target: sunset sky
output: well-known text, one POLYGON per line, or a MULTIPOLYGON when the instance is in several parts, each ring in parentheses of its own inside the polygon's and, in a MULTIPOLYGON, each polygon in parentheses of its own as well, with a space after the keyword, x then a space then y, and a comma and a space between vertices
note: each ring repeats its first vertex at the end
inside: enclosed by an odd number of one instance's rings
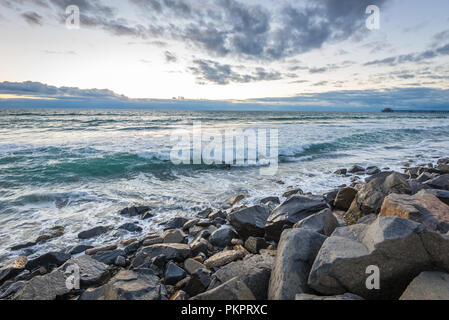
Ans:
POLYGON ((6 106, 5 101, 20 99, 48 101, 80 97, 91 100, 113 99, 126 102, 132 99, 169 99, 180 96, 190 99, 233 100, 251 99, 251 103, 293 103, 326 106, 323 96, 346 97, 348 103, 359 103, 350 96, 363 96, 364 102, 371 96, 386 95, 401 100, 401 94, 413 93, 416 107, 431 101, 435 108, 448 107, 449 71, 449 2, 445 0, 346 0, 292 1, 248 0, 124 0, 102 1, 72 0, 0 0, 0 37, 1 41, 0 84, 0 106, 6 106), (367 6, 373 4, 380 8, 380 30, 369 30, 365 24, 367 6), (67 29, 65 8, 70 5, 79 6, 81 20, 80 29, 67 29))

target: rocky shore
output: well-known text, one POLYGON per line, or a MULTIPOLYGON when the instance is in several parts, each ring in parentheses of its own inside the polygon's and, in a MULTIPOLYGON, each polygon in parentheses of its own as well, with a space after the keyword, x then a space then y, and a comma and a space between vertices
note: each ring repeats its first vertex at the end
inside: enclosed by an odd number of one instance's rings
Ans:
MULTIPOLYGON (((77 244, 59 252, 49 252, 40 256, 24 256, 5 263, 0 269, 0 299, 23 300, 51 300, 58 299, 91 300, 280 300, 449 299, 449 158, 414 167, 405 164, 403 174, 375 167, 363 168, 359 166, 337 170, 334 174, 348 176, 353 183, 349 186, 343 186, 321 195, 315 195, 293 188, 285 193, 282 198, 272 197, 261 199, 257 205, 249 207, 239 204, 245 197, 237 194, 220 210, 204 209, 193 219, 178 217, 166 222, 164 232, 144 234, 137 224, 130 222, 118 227, 135 236, 116 244, 93 247, 77 244), (379 277, 378 285, 373 277, 374 288, 368 285, 369 270, 377 270, 379 277), (75 284, 79 274, 79 288, 75 284)), ((144 219, 152 217, 150 207, 141 206, 124 209, 117 214, 144 219)), ((99 226, 79 233, 79 239, 90 239, 111 231, 110 227, 99 226)), ((55 228, 35 241, 12 248, 16 250, 59 236, 63 230, 55 228)))

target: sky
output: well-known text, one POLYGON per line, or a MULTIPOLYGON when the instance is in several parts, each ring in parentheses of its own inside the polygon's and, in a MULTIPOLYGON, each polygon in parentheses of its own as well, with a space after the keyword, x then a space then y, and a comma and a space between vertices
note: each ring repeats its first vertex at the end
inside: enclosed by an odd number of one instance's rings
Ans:
POLYGON ((417 0, 186 0, 0 0, 0 107, 55 106, 84 107, 112 107, 211 108, 238 109, 375 110, 380 108, 449 110, 449 2, 445 0, 421 1, 417 0), (78 7, 80 15, 80 28, 72 28, 65 21, 71 18, 65 11, 70 4, 78 7), (370 4, 379 7, 379 28, 367 28, 366 20, 373 16, 365 11, 370 4))

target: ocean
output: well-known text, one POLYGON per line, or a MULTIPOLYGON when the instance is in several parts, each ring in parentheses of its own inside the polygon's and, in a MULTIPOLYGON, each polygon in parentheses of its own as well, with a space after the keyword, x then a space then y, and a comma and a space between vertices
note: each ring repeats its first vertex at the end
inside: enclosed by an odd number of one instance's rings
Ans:
POLYGON ((0 262, 22 254, 26 251, 9 251, 11 246, 32 241, 49 228, 56 226, 65 227, 63 236, 27 249, 26 254, 61 250, 71 245, 80 243, 92 245, 111 243, 134 236, 126 231, 116 230, 92 240, 79 240, 76 235, 81 231, 100 225, 119 227, 123 223, 136 221, 147 232, 160 229, 163 222, 175 216, 193 217, 200 210, 207 207, 218 209, 232 196, 244 194, 243 204, 254 204, 264 196, 279 196, 290 187, 298 187, 306 192, 323 193, 343 184, 350 184, 349 178, 333 174, 336 169, 349 167, 355 164, 400 170, 406 161, 412 165, 433 162, 440 157, 448 156, 449 144, 449 113, 342 113, 320 112, 234 112, 127 110, 0 109, 0 262), (235 129, 278 129, 278 165, 276 175, 262 176, 259 169, 267 163, 225 165, 187 164, 176 165, 170 161, 170 153, 174 146, 170 136, 179 130, 192 130, 192 125, 199 122, 206 129, 224 130, 235 129), (118 211, 131 205, 149 205, 154 218, 145 221, 121 216, 118 211))

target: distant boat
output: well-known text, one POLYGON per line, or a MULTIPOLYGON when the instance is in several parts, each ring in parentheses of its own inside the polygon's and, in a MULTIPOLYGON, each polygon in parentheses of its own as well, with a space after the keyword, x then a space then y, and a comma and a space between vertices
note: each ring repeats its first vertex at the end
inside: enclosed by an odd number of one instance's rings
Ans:
POLYGON ((386 108, 381 111, 383 112, 394 112, 393 109, 389 108, 386 108))

